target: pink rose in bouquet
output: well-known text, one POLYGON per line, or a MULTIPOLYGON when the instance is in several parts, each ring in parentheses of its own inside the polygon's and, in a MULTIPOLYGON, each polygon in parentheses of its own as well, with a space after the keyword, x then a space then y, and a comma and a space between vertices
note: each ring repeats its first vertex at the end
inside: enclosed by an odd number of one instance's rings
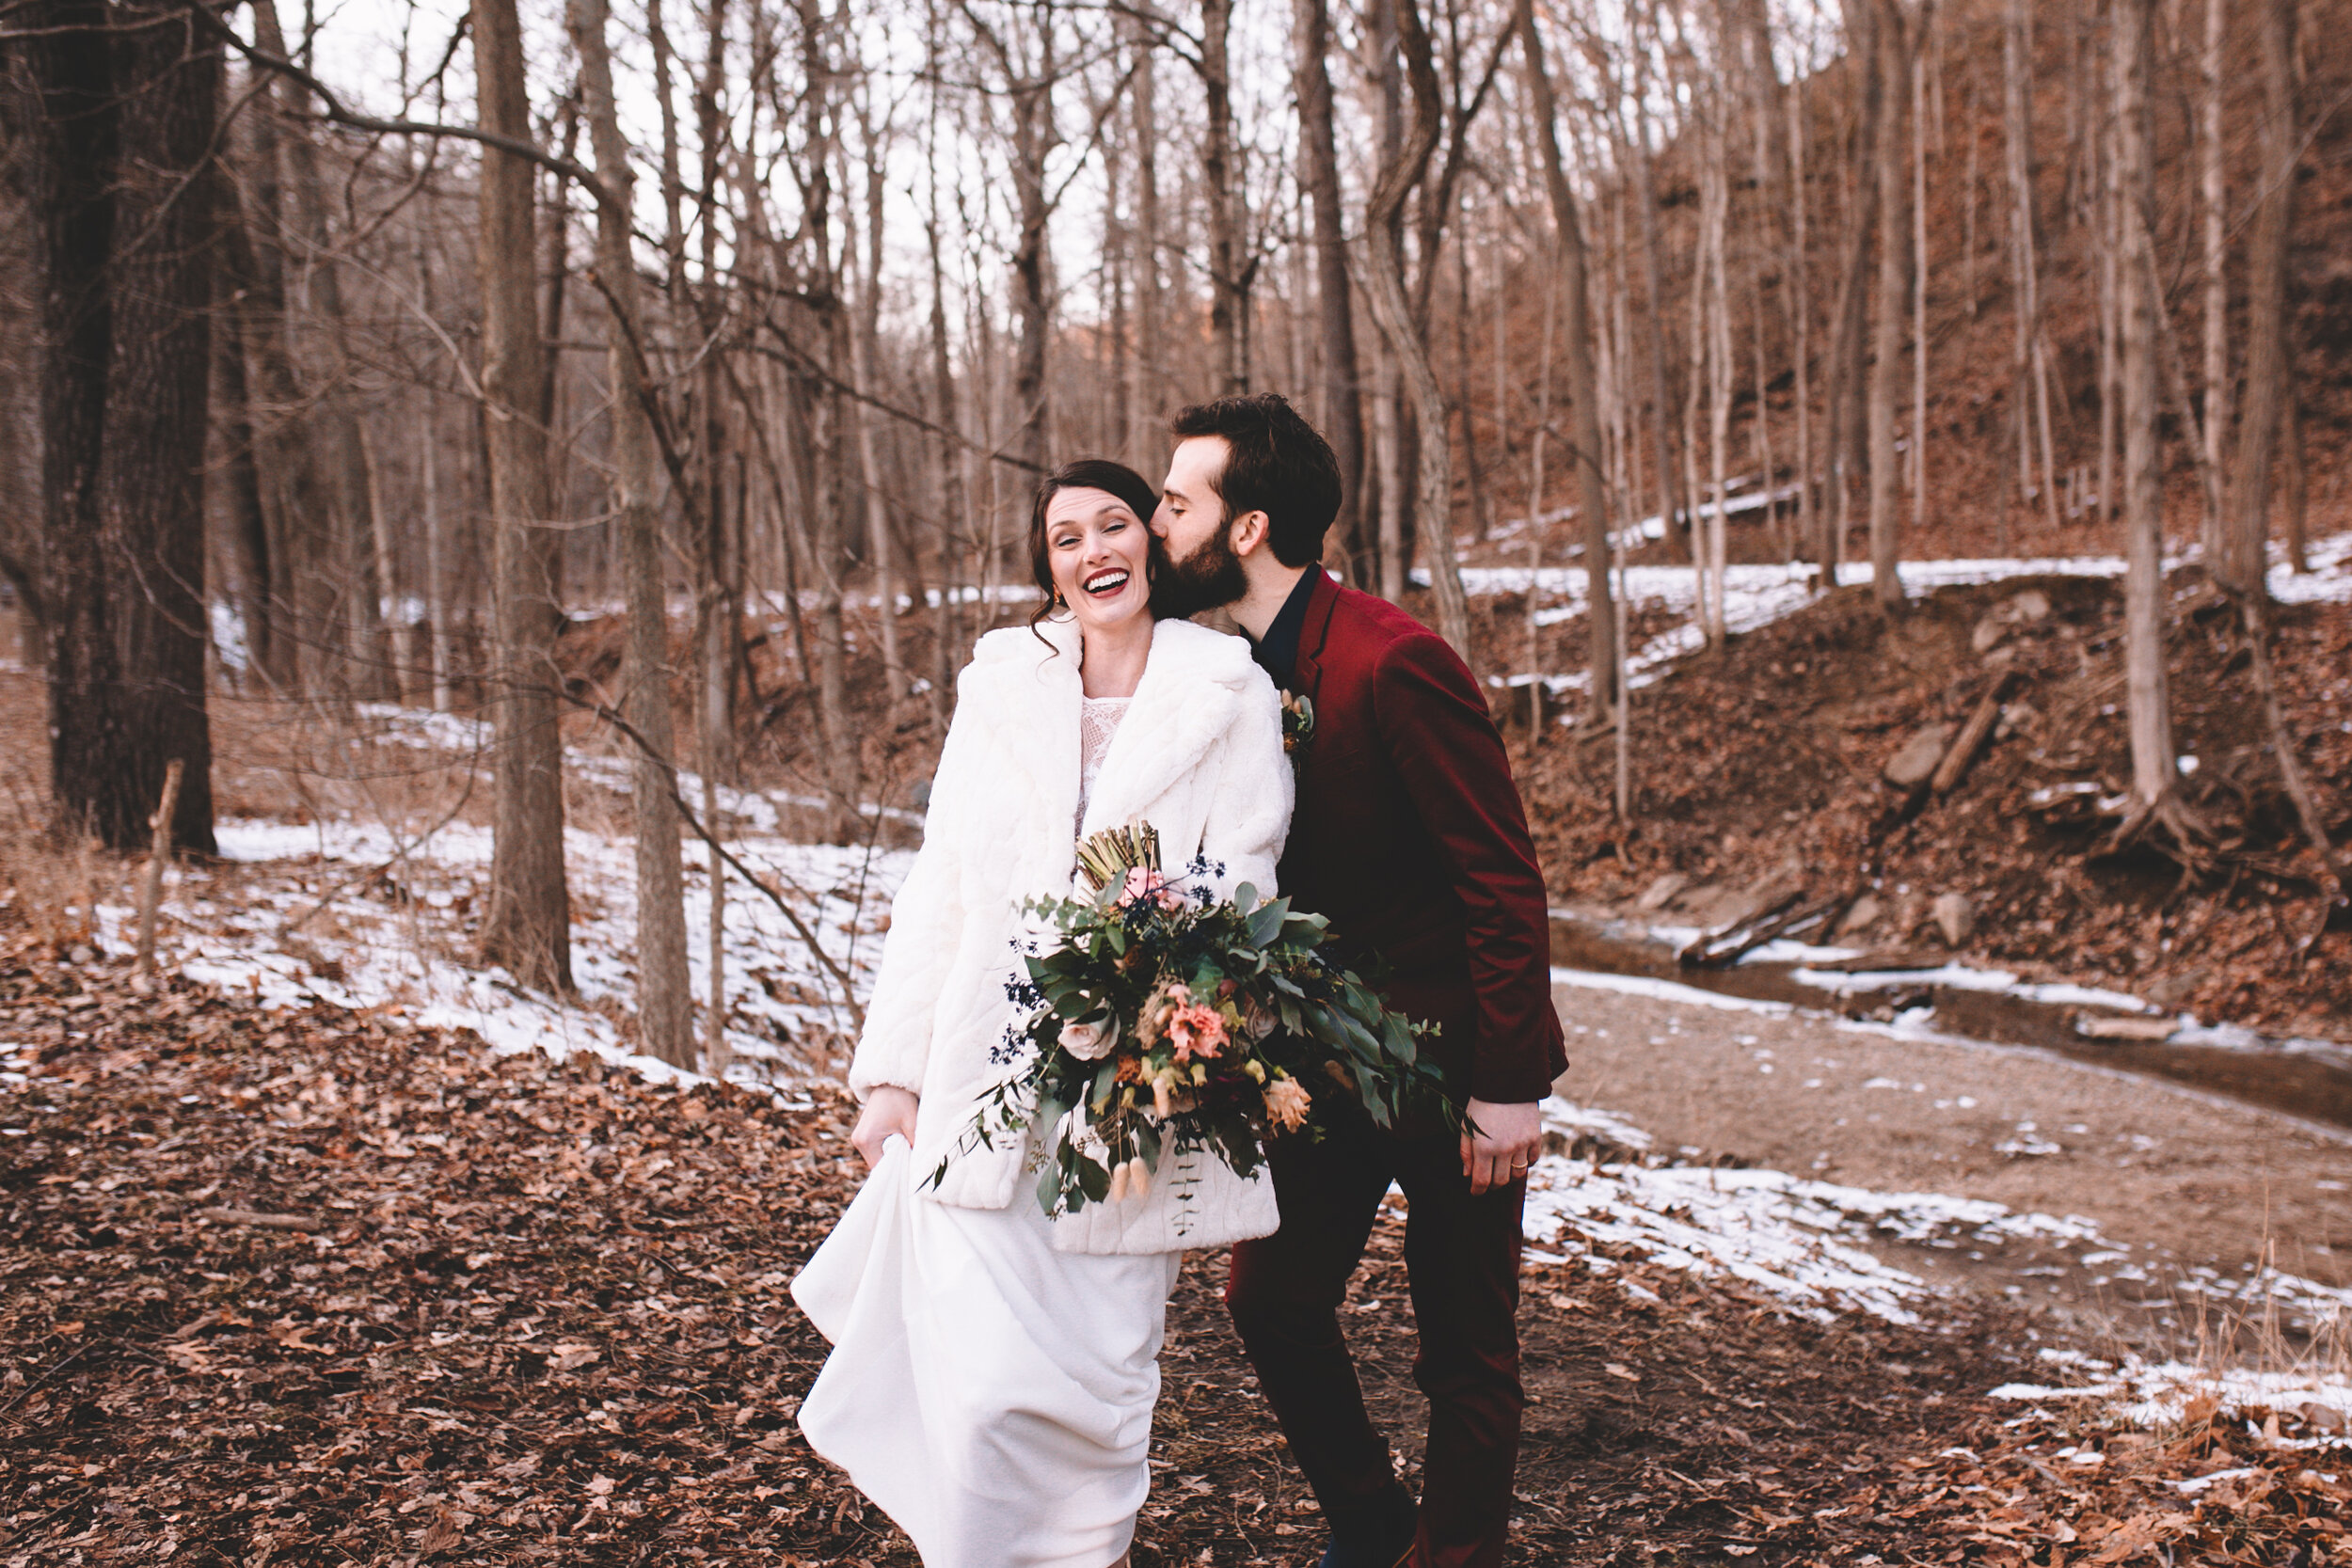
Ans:
POLYGON ((1177 1007, 1169 1022, 1167 1031, 1173 1043, 1176 1060, 1180 1063, 1216 1058, 1228 1037, 1224 1020, 1215 1008, 1198 1004, 1177 1007))
POLYGON ((1147 901, 1164 911, 1173 911, 1184 907, 1184 899, 1180 892, 1159 870, 1136 865, 1128 870, 1118 902, 1123 906, 1147 901))

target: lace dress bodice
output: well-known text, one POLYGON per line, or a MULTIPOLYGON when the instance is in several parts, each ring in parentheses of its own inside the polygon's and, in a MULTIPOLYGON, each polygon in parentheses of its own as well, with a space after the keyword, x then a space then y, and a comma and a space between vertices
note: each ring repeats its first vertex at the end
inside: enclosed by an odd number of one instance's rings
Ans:
POLYGON ((1132 699, 1082 697, 1081 726, 1081 774, 1076 828, 1082 828, 1091 793, 1120 721, 1127 711, 1132 699))

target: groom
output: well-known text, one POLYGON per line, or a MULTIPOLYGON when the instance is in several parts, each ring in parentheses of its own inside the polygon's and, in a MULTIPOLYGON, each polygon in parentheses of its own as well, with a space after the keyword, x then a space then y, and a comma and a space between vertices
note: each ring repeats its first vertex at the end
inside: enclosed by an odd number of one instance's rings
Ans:
POLYGON ((1448 643, 1391 604, 1333 582, 1317 559, 1342 494, 1337 463, 1326 440, 1279 395, 1227 398, 1183 409, 1171 427, 1178 441, 1152 529, 1168 545, 1154 608, 1184 614, 1222 605, 1244 629, 1275 683, 1312 703, 1313 731, 1297 754, 1297 802, 1279 879, 1296 908, 1325 915, 1335 937, 1381 961, 1391 1007, 1441 1027, 1430 1049, 1476 1131, 1454 1135, 1437 1125, 1379 1130, 1354 1105, 1327 1114, 1322 1141, 1278 1140, 1269 1157, 1282 1217, 1279 1234, 1234 1248, 1228 1308, 1332 1533, 1323 1568, 1488 1568, 1502 1561, 1523 1402, 1515 1319, 1525 1172, 1542 1146, 1538 1103, 1565 1065, 1561 1025, 1550 1005, 1547 897, 1505 752, 1473 676, 1448 643), (1419 1508, 1395 1478, 1386 1439, 1371 1423, 1336 1314, 1391 1181, 1406 1195, 1406 1257, 1419 1340, 1414 1377, 1431 1403, 1419 1508))

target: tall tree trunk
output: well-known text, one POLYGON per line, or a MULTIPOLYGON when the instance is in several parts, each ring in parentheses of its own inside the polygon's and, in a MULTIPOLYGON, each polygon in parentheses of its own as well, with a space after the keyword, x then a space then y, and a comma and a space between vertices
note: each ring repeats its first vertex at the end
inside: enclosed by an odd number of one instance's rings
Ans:
MULTIPOLYGON (((342 356, 349 340, 341 288, 341 269, 330 230, 327 194, 316 147, 298 119, 308 110, 308 95, 300 89, 273 86, 271 97, 294 122, 274 140, 284 157, 292 189, 298 241, 310 253, 304 277, 309 307, 317 316, 330 360, 311 431, 333 510, 329 562, 330 588, 348 630, 347 667, 334 672, 335 683, 358 696, 383 696, 391 689, 381 612, 382 584, 376 580, 376 535, 380 523, 367 479, 367 456, 342 356)), ((287 49, 272 0, 255 0, 252 9, 257 44, 265 51, 287 58, 287 49)))
POLYGON ((1201 46, 1198 63, 1203 93, 1204 126, 1201 176, 1207 216, 1211 303, 1210 319, 1214 382, 1220 395, 1238 394, 1248 389, 1249 362, 1249 293, 1254 264, 1246 255, 1232 107, 1232 79, 1228 49, 1233 0, 1201 0, 1201 46))
POLYGON ((662 1061, 684 1068, 693 1065, 692 1009, 685 917, 667 628, 666 588, 659 534, 659 457, 650 407, 651 384, 644 355, 647 340, 629 230, 635 179, 616 112, 608 40, 610 0, 570 0, 566 23, 580 64, 580 96, 599 180, 612 200, 598 203, 595 276, 610 316, 608 356, 614 511, 622 547, 628 623, 624 709, 635 736, 631 760, 638 1020, 643 1047, 662 1061))
POLYGON ((219 45, 183 12, 85 0, 36 0, 17 12, 28 74, 44 351, 40 382, 51 778, 60 825, 120 849, 143 845, 169 763, 181 760, 186 774, 172 820, 174 842, 203 853, 215 850, 204 679, 206 627, 202 476, 207 440, 215 200, 210 184, 221 65, 219 45))
POLYGON ((1809 191, 1805 127, 1808 82, 1801 79, 1788 95, 1790 232, 1788 264, 1795 385, 1796 461, 1798 477, 1798 533, 1801 550, 1810 549, 1823 568, 1831 558, 1816 515, 1824 510, 1814 469, 1812 369, 1812 300, 1809 258, 1809 191))
POLYGON ((2298 109, 2295 81, 2296 0, 2258 0, 2258 43, 2263 64, 2264 107, 2261 129, 2261 192, 2249 247, 2248 353, 2245 404, 2238 444, 2233 502, 2218 576, 2224 587, 2240 595, 2266 593, 2266 545, 2274 473, 2293 378, 2293 351, 2289 337, 2287 277, 2298 143, 2298 109))
POLYGON ((886 197, 882 146, 876 127, 865 127, 866 241, 860 312, 854 330, 853 379, 864 396, 858 404, 856 438, 867 529, 867 549, 875 587, 887 698, 886 712, 893 720, 909 695, 911 684, 901 653, 897 605, 898 583, 893 562, 892 533, 874 428, 879 417, 867 400, 879 397, 881 274, 883 259, 883 213, 886 197))
MULTIPOLYGON (((1925 534, 1927 500, 1928 388, 1930 344, 1927 302, 1930 264, 1927 179, 1929 125, 1927 82, 1930 55, 1929 42, 1924 36, 1911 61, 1911 194, 1913 269, 1911 296, 1913 350, 1911 385, 1913 392, 1908 470, 1914 537, 1925 534)), ((1932 11, 1922 8, 1922 33, 1931 29, 1932 11)), ((1941 103, 1940 82, 1935 102, 1941 103)), ((2055 505, 2055 484, 2050 498, 2055 505)))
POLYGON ((1042 58, 1029 76, 1013 78, 1010 89, 1015 157, 1012 169, 1018 225, 1012 260, 1018 337, 1013 375, 1014 412, 1018 422, 1008 448, 1014 456, 1041 472, 1048 466, 1052 404, 1047 356, 1052 331, 1051 285, 1047 230, 1051 214, 1046 161, 1057 145, 1052 94, 1054 82, 1050 18, 1040 35, 1042 58))
POLYGON ((264 689, 277 684, 282 630, 277 624, 275 572, 281 570, 272 547, 269 504, 262 480, 250 380, 244 346, 245 301, 251 280, 249 246, 244 243, 238 200, 229 181, 216 182, 219 203, 217 239, 218 277, 213 352, 224 450, 219 468, 228 520, 230 552, 236 564, 238 610, 244 626, 247 672, 264 689))
POLYGON ((1831 492, 1823 511, 1826 532, 1820 563, 1825 585, 1834 585, 1853 522, 1853 482, 1866 458, 1864 443, 1871 238, 1880 222, 1879 181, 1868 177, 1876 167, 1884 83, 1878 38, 1883 0, 1864 0, 1849 9, 1850 55, 1860 74, 1848 167, 1861 176, 1852 181, 1845 215, 1845 230, 1832 334, 1827 430, 1831 492))
MULTIPOLYGON (((344 684, 345 629, 336 610, 342 578, 334 560, 335 509, 322 473, 323 413, 306 393, 294 358, 294 324, 286 291, 283 240, 290 228, 283 210, 279 119, 274 113, 244 116, 249 141, 237 223, 224 232, 222 261, 231 290, 243 295, 232 320, 247 364, 250 389, 256 400, 256 427, 265 517, 271 527, 276 590, 273 680, 283 690, 324 695, 344 684)), ((265 97, 280 89, 272 79, 262 86, 265 97)))
POLYGON ((1372 445, 1369 498, 1375 515, 1377 593, 1393 603, 1401 600, 1406 581, 1406 512, 1399 388, 1400 379, 1396 357, 1384 333, 1375 343, 1371 418, 1372 445))
POLYGON ((1729 198, 1726 140, 1723 121, 1724 104, 1719 93, 1696 99, 1695 108, 1700 119, 1700 237, 1693 286, 1694 322, 1704 341, 1708 400, 1710 504, 1703 527, 1693 537, 1703 633, 1711 647, 1721 649, 1728 639, 1726 595, 1729 420, 1737 368, 1733 358, 1725 252, 1729 198))
POLYGON ((1325 431, 1339 464, 1343 496, 1336 525, 1339 541, 1354 555, 1354 578, 1369 581, 1369 553, 1364 547, 1362 497, 1364 445, 1360 386, 1335 135, 1332 88, 1327 63, 1331 40, 1327 0, 1294 0, 1294 87, 1298 106, 1303 183, 1311 205, 1316 282, 1316 306, 1327 412, 1325 431))
MULTIPOLYGON (((843 401, 834 387, 805 376, 794 379, 787 429, 803 433, 799 447, 797 514, 817 597, 815 671, 823 770, 830 798, 828 833, 846 842, 856 831, 862 772, 857 732, 849 713, 846 627, 842 572, 848 533, 843 401)), ((803 76, 808 86, 803 101, 803 222, 809 262, 806 279, 829 375, 836 381, 850 366, 833 229, 833 174, 838 109, 836 75, 826 42, 828 25, 818 0, 800 0, 803 76)))
POLYGON ((1682 487, 1683 459, 1676 436, 1675 395, 1665 346, 1665 296, 1654 163, 1649 150, 1647 112, 1636 106, 1633 146, 1639 229, 1647 301, 1646 332, 1655 414, 1656 467, 1659 479, 1664 536, 1670 547, 1686 537, 1680 531, 1689 524, 1689 506, 1682 487))
MULTIPOLYGON (((2021 473, 2030 474, 2034 467, 2032 444, 2026 439, 2028 394, 2040 438, 2041 495, 2047 522, 2055 531, 2058 518, 2045 343, 2040 311, 2040 233, 2034 186, 2037 169, 2032 135, 2031 14, 2028 0, 2010 0, 2005 19, 2003 54, 2006 170, 2010 191, 2012 287, 2015 293, 2010 411, 2018 429, 2021 473)), ((2006 516, 2007 495, 2000 501, 2006 516)))
POLYGON ((1909 183, 1903 167, 1909 102, 1906 87, 1912 44, 1910 22, 1899 0, 1872 0, 1879 10, 1876 30, 1879 116, 1868 176, 1875 182, 1879 213, 1879 260, 1873 307, 1873 358, 1868 388, 1869 531, 1876 598, 1890 612, 1901 607, 1904 595, 1899 570, 1900 524, 1895 502, 1900 474, 1895 449, 1895 403, 1899 385, 1912 264, 1909 183))
POLYGON ((1463 241, 1453 247, 1455 261, 1456 306, 1454 312, 1455 356, 1457 366, 1454 403, 1460 418, 1465 468, 1476 541, 1486 543, 1496 520, 1480 453, 1479 438, 1471 394, 1473 365, 1469 329, 1472 315, 1470 276, 1470 248, 1465 214, 1463 241))
POLYGON ((2116 155, 2114 127, 2105 123, 2090 139, 2090 155, 2099 163, 2099 178, 2089 204, 2095 267, 2100 419, 2096 485, 2100 520, 2105 523, 2120 515, 2115 483, 2121 412, 2121 339, 2122 299, 2120 272, 2123 245, 2113 166, 2116 155))
MULTIPOLYGON (((2229 372, 2226 180, 2223 131, 2223 64, 2227 32, 2227 0, 2206 0, 2201 64, 2197 142, 2202 262, 2202 423, 2206 458, 2212 471, 2219 475, 2227 459, 2224 447, 2231 422, 2232 384, 2229 372)), ((2209 562, 2222 560, 2226 499, 2221 506, 2208 507, 2203 542, 2209 562)))
POLYGON ((2154 199, 2153 135, 2149 98, 2156 0, 2120 0, 2114 10, 2117 142, 2116 198, 2126 215, 2120 237, 2128 253, 2121 268, 2125 558, 2125 665, 2134 802, 2153 811, 2170 796, 2178 775, 2167 681, 2163 579, 2162 467, 2158 430, 2160 413, 2155 273, 2145 252, 2152 226, 2136 218, 2152 209, 2154 199))
MULTIPOLYGON (((1125 437, 1137 452, 1152 451, 1161 437, 1162 397, 1167 344, 1162 298, 1162 231, 1158 163, 1160 134, 1157 120, 1155 47, 1142 20, 1132 11, 1120 11, 1119 29, 1134 63, 1129 109, 1136 160, 1133 261, 1135 287, 1135 352, 1131 361, 1130 410, 1135 425, 1125 437)), ((1302 137, 1310 134, 1302 106, 1302 137)))
MULTIPOLYGON (((491 702, 495 731, 492 886, 482 938, 484 954, 528 987, 570 989, 569 913, 564 858, 563 764, 554 644, 563 617, 557 584, 559 533, 549 526, 548 433, 537 418, 544 356, 533 278, 513 260, 535 255, 533 166, 521 157, 485 147, 480 170, 478 249, 482 297, 482 383, 488 455, 496 626, 491 702)), ((520 142, 532 136, 516 0, 474 0, 471 13, 481 129, 520 142)))
MULTIPOLYGON (((742 606, 738 581, 742 559, 740 532, 741 493, 739 461, 733 452, 723 350, 706 356, 699 378, 700 432, 696 444, 699 510, 698 641, 700 653, 702 768, 708 778, 729 782, 736 777, 739 761, 735 740, 735 679, 741 645, 742 606)), ((699 182, 697 194, 700 277, 694 298, 702 331, 714 344, 725 337, 726 291, 719 266, 720 199, 732 127, 723 114, 721 96, 726 76, 728 0, 706 0, 704 57, 694 88, 699 182)), ((849 356, 838 356, 832 365, 835 374, 851 370, 849 356)), ((713 866, 713 898, 722 891, 723 870, 713 866)), ((723 994, 713 970, 713 1006, 723 994)))
POLYGON ((1367 204, 1368 256, 1364 270, 1367 299, 1398 363, 1419 430, 1417 522, 1427 547, 1421 552, 1432 578, 1438 630, 1468 663, 1471 657, 1468 607, 1454 544, 1451 468, 1444 400, 1405 288, 1402 222, 1406 202, 1425 173, 1442 124, 1439 93, 1429 37, 1414 0, 1390 0, 1412 103, 1411 120, 1394 157, 1384 164, 1367 204))
POLYGON ((931 444, 939 505, 940 590, 935 616, 931 703, 935 728, 943 737, 950 719, 956 675, 963 661, 959 597, 968 558, 964 533, 969 515, 961 451, 951 433, 961 432, 961 422, 946 316, 946 287, 935 198, 927 232, 930 271, 930 416, 938 431, 931 444))

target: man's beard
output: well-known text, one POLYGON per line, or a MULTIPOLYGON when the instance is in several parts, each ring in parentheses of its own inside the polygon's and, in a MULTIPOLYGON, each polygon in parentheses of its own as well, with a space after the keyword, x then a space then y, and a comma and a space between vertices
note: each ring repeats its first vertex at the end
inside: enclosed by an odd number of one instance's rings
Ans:
POLYGON ((1242 562, 1231 546, 1229 519, 1220 523, 1209 538, 1181 562, 1168 555, 1162 542, 1152 586, 1151 608, 1157 619, 1188 618, 1202 611, 1230 605, 1243 597, 1248 586, 1242 562))

